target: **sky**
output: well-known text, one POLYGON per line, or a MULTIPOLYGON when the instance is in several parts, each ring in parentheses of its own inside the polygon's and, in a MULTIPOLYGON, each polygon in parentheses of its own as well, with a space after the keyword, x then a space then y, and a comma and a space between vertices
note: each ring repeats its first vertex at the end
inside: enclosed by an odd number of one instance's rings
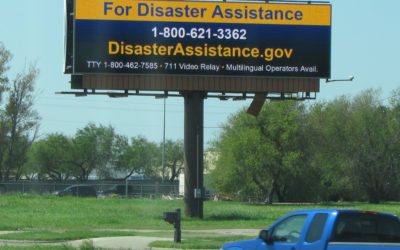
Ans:
MULTIPOLYGON (((41 117, 40 135, 42 138, 51 133, 61 133, 71 136, 90 122, 113 126, 117 133, 130 137, 141 135, 152 141, 159 143, 163 137, 163 100, 150 97, 111 98, 103 96, 76 97, 72 95, 55 95, 56 92, 70 90, 69 81, 71 76, 63 74, 64 50, 64 0, 0 0, 0 41, 13 55, 9 75, 12 79, 17 73, 26 71, 30 64, 34 64, 40 71, 36 87, 35 107, 41 117)), ((400 29, 399 0, 332 0, 332 50, 331 73, 332 79, 345 79, 352 75, 356 78, 351 82, 337 82, 327 83, 321 79, 321 88, 316 100, 330 101, 342 95, 352 97, 369 88, 381 89, 383 99, 390 97, 393 90, 400 87, 399 73, 400 69, 400 29)), ((204 109, 204 139, 206 146, 220 134, 222 124, 226 122, 229 116, 241 109, 249 106, 251 101, 221 101, 217 99, 206 99, 204 109)), ((183 98, 171 97, 166 100, 166 138, 174 140, 183 139, 183 98)))

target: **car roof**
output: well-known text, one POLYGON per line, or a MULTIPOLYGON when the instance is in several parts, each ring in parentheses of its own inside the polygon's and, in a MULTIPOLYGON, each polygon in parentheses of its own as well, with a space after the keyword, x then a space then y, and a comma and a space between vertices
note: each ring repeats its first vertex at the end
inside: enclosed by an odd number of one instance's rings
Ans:
POLYGON ((331 214, 336 213, 340 214, 344 213, 348 213, 367 214, 373 214, 386 216, 399 217, 396 215, 387 213, 372 211, 365 210, 347 209, 309 209, 307 210, 299 210, 288 213, 289 214, 295 214, 306 213, 310 214, 321 213, 327 213, 331 214))
POLYGON ((67 187, 67 188, 76 187, 94 187, 89 185, 83 184, 75 184, 77 185, 72 185, 67 187))
POLYGON ((128 186, 128 187, 133 185, 127 184, 129 185, 123 184, 115 184, 111 186, 113 187, 122 186, 123 187, 128 186))

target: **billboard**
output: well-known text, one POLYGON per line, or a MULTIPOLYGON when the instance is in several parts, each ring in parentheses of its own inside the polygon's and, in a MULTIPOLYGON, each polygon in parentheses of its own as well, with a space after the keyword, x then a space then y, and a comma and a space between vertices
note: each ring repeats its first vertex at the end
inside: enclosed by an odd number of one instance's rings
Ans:
POLYGON ((122 74, 133 74, 227 76, 299 77, 312 78, 330 78, 331 42, 331 4, 299 4, 277 3, 173 1, 105 0, 75 0, 73 51, 73 74, 97 74, 101 73, 122 74))

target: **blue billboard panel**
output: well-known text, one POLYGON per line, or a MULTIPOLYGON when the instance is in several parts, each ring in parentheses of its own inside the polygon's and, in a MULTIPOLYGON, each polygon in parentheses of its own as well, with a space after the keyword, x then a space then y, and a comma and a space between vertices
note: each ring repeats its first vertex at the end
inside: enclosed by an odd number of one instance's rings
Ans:
POLYGON ((98 73, 207 75, 294 77, 330 78, 331 29, 330 20, 330 5, 276 4, 268 4, 212 2, 128 1, 130 5, 120 0, 112 1, 76 0, 76 13, 74 27, 74 73, 98 73))

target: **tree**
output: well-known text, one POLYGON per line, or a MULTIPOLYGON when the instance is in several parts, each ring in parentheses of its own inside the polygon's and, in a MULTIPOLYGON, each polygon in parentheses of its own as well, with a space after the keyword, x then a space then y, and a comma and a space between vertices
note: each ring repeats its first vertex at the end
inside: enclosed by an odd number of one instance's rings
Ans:
POLYGON ((212 177, 214 186, 221 191, 232 195, 236 195, 241 198, 253 197, 259 200, 267 198, 270 203, 277 197, 279 202, 286 201, 290 184, 301 172, 297 163, 300 160, 301 152, 298 148, 298 142, 299 125, 302 118, 304 107, 300 103, 291 101, 284 101, 280 102, 272 102, 265 104, 258 118, 251 117, 242 111, 231 118, 225 126, 222 135, 215 144, 215 148, 219 155, 216 165, 216 169, 212 173, 212 177))
POLYGON ((121 151, 119 147, 123 147, 125 138, 116 134, 114 128, 110 126, 106 127, 101 125, 97 127, 95 124, 90 123, 82 129, 78 130, 72 141, 72 155, 71 160, 74 167, 74 176, 78 179, 83 181, 88 179, 90 174, 96 170, 99 178, 107 178, 111 176, 114 168, 116 159, 118 158, 121 151))
POLYGON ((26 159, 26 155, 29 148, 36 138, 40 120, 39 116, 33 107, 34 101, 34 95, 33 97, 35 83, 38 75, 38 70, 32 65, 27 72, 19 73, 11 83, 4 74, 8 68, 7 64, 11 58, 11 54, 5 50, 3 45, 0 45, 0 94, 5 91, 7 92, 7 100, 3 109, 0 109, 0 179, 4 180, 8 180, 12 177, 17 180, 20 179, 26 159))
POLYGON ((3 180, 3 161, 6 148, 7 136, 7 128, 4 116, 4 112, 1 108, 3 93, 6 91, 7 87, 8 79, 5 74, 9 68, 8 64, 12 57, 10 52, 5 49, 4 45, 0 42, 0 180, 3 180))
POLYGON ((396 115, 396 101, 392 99, 392 106, 384 106, 381 101, 379 92, 374 90, 368 90, 357 96, 352 100, 346 97, 340 97, 328 103, 318 103, 312 106, 307 117, 307 122, 303 134, 308 136, 307 142, 304 146, 306 152, 308 165, 315 169, 320 182, 318 191, 321 199, 325 201, 350 200, 367 200, 374 203, 399 198, 396 191, 399 187, 399 139, 400 135, 399 130, 400 126, 398 115, 396 115))
POLYGON ((267 169, 263 169, 260 165, 260 160, 258 145, 262 145, 259 132, 255 127, 255 119, 249 117, 242 111, 229 119, 228 123, 224 128, 224 130, 218 141, 215 142, 214 151, 219 153, 215 169, 211 172, 212 186, 220 192, 230 196, 234 196, 243 199, 250 197, 257 197, 259 200, 266 197, 271 180, 267 169), (263 181, 256 184, 257 176, 264 176, 263 181))
POLYGON ((71 139, 61 134, 49 134, 46 138, 34 143, 28 153, 28 161, 26 169, 26 175, 36 176, 40 179, 49 179, 57 181, 62 181, 67 180, 71 177, 73 168, 71 156, 72 148, 72 143, 71 139))
POLYGON ((160 166, 160 160, 158 152, 159 152, 157 145, 154 143, 150 142, 144 137, 139 136, 131 139, 131 143, 125 147, 124 151, 119 155, 117 162, 117 169, 126 173, 125 180, 134 174, 140 174, 146 176, 155 176, 158 174, 158 170, 157 166, 160 166))
POLYGON ((378 92, 373 90, 367 90, 356 97, 352 104, 352 132, 350 138, 351 144, 348 150, 349 154, 349 158, 352 165, 353 175, 359 186, 365 190, 368 200, 373 203, 378 203, 382 201, 393 199, 399 187, 400 167, 399 143, 400 129, 398 118, 390 108, 382 105, 378 92))
POLYGON ((350 125, 352 115, 351 108, 351 101, 348 97, 342 96, 330 102, 320 102, 313 104, 309 109, 304 123, 302 134, 304 142, 302 146, 306 159, 304 159, 306 165, 313 170, 314 182, 317 186, 314 190, 313 196, 318 200, 327 201, 350 200, 357 199, 357 197, 362 197, 362 190, 357 190, 351 175, 351 167, 348 156, 348 151, 350 142, 349 137, 352 132, 350 125))
POLYGON ((5 91, 7 86, 5 85, 8 83, 8 79, 6 75, 4 74, 8 71, 9 67, 8 64, 10 61, 12 57, 11 53, 7 50, 5 48, 3 44, 1 42, 0 45, 0 105, 2 101, 2 95, 4 91, 5 91))
MULTIPOLYGON (((184 167, 184 162, 183 141, 181 140, 176 141, 168 140, 165 143, 165 163, 166 167, 169 171, 170 175, 169 176, 169 181, 172 182, 177 178, 183 169, 184 167)), ((163 172, 162 174, 165 178, 165 171, 163 168, 163 172)), ((162 147, 162 145, 159 146, 162 147)))

